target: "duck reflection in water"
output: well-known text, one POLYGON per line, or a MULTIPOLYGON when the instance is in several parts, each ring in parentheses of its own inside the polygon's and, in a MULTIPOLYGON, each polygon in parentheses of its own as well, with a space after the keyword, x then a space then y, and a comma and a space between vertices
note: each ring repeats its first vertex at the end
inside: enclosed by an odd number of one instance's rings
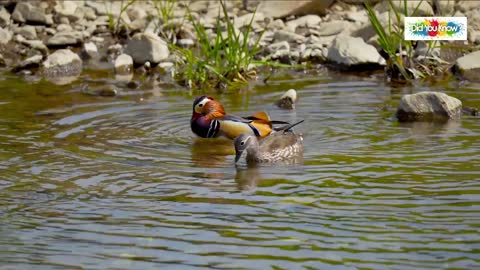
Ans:
MULTIPOLYGON (((193 166, 197 168, 214 168, 227 167, 231 166, 229 158, 226 158, 233 155, 235 151, 234 150, 231 140, 223 139, 214 139, 194 138, 191 147, 191 158, 193 166)), ((222 178, 224 175, 224 173, 205 173, 205 177, 212 178, 222 178)))

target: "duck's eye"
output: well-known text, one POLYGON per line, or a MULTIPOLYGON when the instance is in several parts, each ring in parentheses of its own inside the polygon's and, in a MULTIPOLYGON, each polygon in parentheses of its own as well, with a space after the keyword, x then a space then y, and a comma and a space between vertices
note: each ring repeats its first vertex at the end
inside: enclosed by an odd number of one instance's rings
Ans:
POLYGON ((202 107, 203 107, 203 104, 200 104, 197 106, 202 107))
POLYGON ((243 146, 245 143, 244 141, 243 141, 239 144, 243 146))

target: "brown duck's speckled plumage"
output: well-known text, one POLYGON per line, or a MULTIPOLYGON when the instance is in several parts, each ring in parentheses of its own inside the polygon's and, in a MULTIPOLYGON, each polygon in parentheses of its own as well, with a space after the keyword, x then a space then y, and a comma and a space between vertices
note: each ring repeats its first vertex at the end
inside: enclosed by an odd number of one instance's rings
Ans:
POLYGON ((292 132, 275 132, 261 140, 260 142, 253 136, 244 134, 240 135, 234 142, 237 155, 243 153, 245 150, 247 153, 246 158, 247 164, 268 163, 274 163, 278 162, 287 163, 300 163, 303 159, 303 138, 301 134, 296 134, 292 132), (244 145, 240 145, 243 140, 244 145))

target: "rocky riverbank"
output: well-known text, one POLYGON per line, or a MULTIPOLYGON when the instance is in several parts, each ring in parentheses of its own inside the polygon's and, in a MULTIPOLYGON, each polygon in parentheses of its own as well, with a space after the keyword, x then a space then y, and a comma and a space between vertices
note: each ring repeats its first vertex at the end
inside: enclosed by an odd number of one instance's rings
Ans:
MULTIPOLYGON (((128 81, 136 74, 160 74, 171 76, 182 63, 180 56, 172 52, 169 45, 173 44, 181 48, 193 49, 197 44, 197 33, 187 15, 203 26, 211 39, 216 37, 216 20, 220 16, 225 20, 219 1, 54 1, 25 1, 3 0, 0 7, 0 62, 4 70, 24 74, 42 75, 56 83, 63 84, 72 82, 86 69, 110 69, 128 81)), ((240 33, 251 23, 252 34, 248 35, 250 44, 257 42, 261 49, 256 57, 263 60, 291 64, 313 63, 328 64, 336 68, 359 70, 382 70, 386 62, 362 1, 351 0, 337 1, 332 0, 288 1, 244 1, 226 1, 229 18, 240 33)), ((408 1, 408 8, 413 10, 418 6, 417 15, 425 16, 434 14, 448 16, 468 16, 468 41, 455 43, 471 49, 480 44, 480 1, 408 1)), ((446 66, 461 76, 474 79, 480 64, 480 52, 465 53, 467 51, 432 49, 428 50, 419 42, 415 49, 415 57, 433 57, 446 66)), ((391 7, 386 2, 370 1, 382 24, 387 26, 391 7)))

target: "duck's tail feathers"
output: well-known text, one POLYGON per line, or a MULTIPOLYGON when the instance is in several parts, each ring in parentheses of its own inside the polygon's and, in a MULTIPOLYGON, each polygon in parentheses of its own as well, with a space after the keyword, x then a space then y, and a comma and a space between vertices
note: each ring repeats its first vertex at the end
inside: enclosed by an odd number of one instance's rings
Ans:
POLYGON ((305 121, 303 119, 297 122, 292 124, 288 124, 288 125, 276 128, 273 129, 276 131, 291 132, 292 130, 292 128, 301 123, 305 121))
POLYGON ((269 121, 267 122, 271 121, 269 115, 265 112, 262 111, 254 114, 250 116, 244 117, 246 119, 252 120, 256 120, 269 121))

